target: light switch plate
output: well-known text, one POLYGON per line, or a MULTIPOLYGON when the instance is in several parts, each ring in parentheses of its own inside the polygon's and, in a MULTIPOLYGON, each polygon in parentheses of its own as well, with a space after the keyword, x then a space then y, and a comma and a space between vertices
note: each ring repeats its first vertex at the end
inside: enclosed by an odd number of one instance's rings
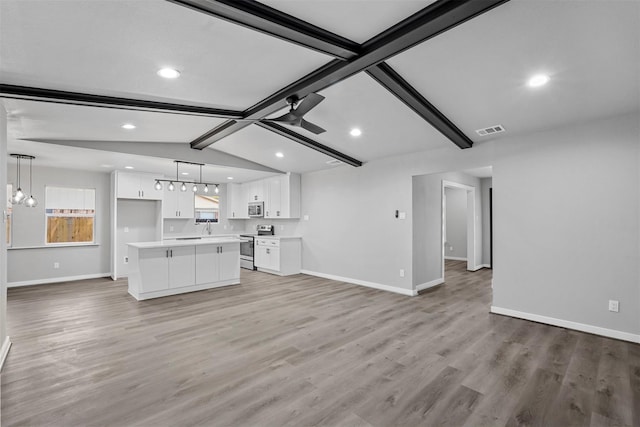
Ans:
POLYGON ((400 212, 399 215, 399 219, 402 220, 406 219, 406 212, 400 212))
POLYGON ((615 300, 609 300, 609 311, 614 312, 619 312, 619 301, 615 300))

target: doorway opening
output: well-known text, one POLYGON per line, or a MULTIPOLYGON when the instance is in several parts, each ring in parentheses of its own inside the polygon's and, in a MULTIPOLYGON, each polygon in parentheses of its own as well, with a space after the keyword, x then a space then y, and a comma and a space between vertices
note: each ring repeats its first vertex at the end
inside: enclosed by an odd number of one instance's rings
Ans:
POLYGON ((459 269, 466 264, 466 271, 474 271, 478 269, 478 259, 476 255, 480 250, 477 243, 480 239, 477 232, 476 215, 476 187, 450 181, 442 180, 442 273, 445 278, 446 267, 451 266, 459 269))

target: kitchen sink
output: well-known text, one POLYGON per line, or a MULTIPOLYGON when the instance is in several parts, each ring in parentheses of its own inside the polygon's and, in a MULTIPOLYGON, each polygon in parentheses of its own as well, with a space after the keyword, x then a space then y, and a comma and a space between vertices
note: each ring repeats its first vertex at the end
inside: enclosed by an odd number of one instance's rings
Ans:
POLYGON ((202 238, 203 237, 177 237, 176 240, 198 240, 202 238))

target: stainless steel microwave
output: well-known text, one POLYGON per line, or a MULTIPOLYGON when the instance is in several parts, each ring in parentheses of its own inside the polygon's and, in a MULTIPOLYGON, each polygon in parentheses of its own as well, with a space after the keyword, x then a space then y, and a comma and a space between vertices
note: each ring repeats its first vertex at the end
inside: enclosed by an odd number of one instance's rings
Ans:
POLYGON ((264 216, 264 202, 249 202, 248 207, 248 216, 251 218, 260 218, 264 216))

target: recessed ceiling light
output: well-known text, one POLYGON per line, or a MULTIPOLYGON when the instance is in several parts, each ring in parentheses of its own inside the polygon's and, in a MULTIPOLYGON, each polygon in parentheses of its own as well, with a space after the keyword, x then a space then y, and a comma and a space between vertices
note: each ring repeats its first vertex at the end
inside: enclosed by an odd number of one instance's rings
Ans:
POLYGON ((229 180, 233 180, 234 178, 230 176, 228 176, 227 179, 229 180))
POLYGON ((125 166, 125 169, 134 169, 134 167, 132 166, 125 166))
POLYGON ((127 130, 131 130, 136 128, 136 126, 130 123, 126 123, 121 126, 122 128, 127 130))
POLYGON ((113 165, 107 164, 101 164, 100 166, 105 168, 109 168, 113 167, 113 165))
POLYGON ((162 77, 165 78, 170 79, 174 79, 180 76, 180 72, 177 70, 170 68, 163 68, 159 70, 158 70, 157 74, 162 77))
POLYGON ((181 174, 185 176, 189 175, 189 173, 187 172, 182 172, 181 174))
POLYGON ((283 158, 284 156, 285 155, 281 152, 277 152, 275 155, 277 156, 275 157, 283 158))
POLYGON ((532 77, 528 80, 528 85, 531 87, 539 87, 545 85, 550 79, 551 78, 547 75, 543 74, 539 74, 532 77))
POLYGON ((362 133, 362 131, 358 128, 354 128, 350 130, 350 135, 356 137, 361 135, 362 133))

